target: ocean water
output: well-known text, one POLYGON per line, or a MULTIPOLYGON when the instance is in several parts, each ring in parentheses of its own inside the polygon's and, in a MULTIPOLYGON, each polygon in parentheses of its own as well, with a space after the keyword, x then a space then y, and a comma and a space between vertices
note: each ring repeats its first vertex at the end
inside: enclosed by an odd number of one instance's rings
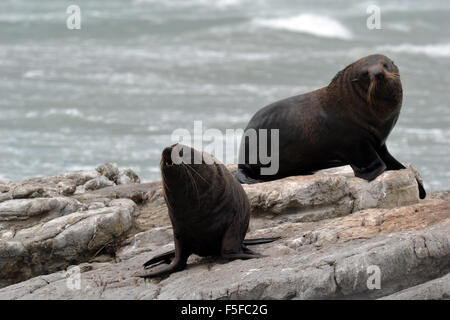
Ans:
POLYGON ((0 180, 15 180, 55 174, 69 170, 91 168, 109 160, 123 167, 131 167, 146 181, 160 179, 158 166, 161 150, 172 143, 171 134, 177 127, 192 130, 194 121, 202 120, 204 128, 244 128, 251 116, 260 108, 276 100, 325 86, 339 70, 359 58, 372 53, 383 53, 393 59, 400 69, 404 92, 404 102, 400 119, 388 140, 390 152, 401 161, 412 163, 421 171, 427 190, 450 189, 450 31, 450 1, 397 1, 217 0, 39 0, 2 0, 0 18, 0 180), (81 7, 81 30, 68 30, 66 26, 66 9, 72 3, 81 7), (381 8, 381 30, 369 30, 366 26, 367 8, 372 3, 381 8))

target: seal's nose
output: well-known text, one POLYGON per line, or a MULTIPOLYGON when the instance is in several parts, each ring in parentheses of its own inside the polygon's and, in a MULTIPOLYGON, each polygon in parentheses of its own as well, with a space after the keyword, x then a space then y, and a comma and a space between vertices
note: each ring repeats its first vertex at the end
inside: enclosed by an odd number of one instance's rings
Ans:
POLYGON ((380 65, 375 65, 368 69, 371 78, 375 78, 378 80, 380 80, 384 78, 384 74, 383 67, 380 65))
POLYGON ((383 71, 379 71, 381 72, 377 72, 374 76, 379 80, 383 79, 384 78, 384 74, 383 71))

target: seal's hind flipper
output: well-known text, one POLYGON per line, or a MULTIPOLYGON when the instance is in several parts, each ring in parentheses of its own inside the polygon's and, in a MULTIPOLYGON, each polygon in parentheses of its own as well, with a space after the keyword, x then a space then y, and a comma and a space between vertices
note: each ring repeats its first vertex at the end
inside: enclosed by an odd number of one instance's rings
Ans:
MULTIPOLYGON (((405 169, 405 166, 393 157, 389 152, 385 143, 380 149, 378 153, 380 157, 386 165, 386 170, 396 170, 405 169)), ((426 196, 426 192, 421 182, 416 177, 416 180, 418 184, 419 194, 419 198, 423 200, 426 196)))
POLYGON ((145 274, 140 274, 134 275, 141 278, 150 278, 164 276, 185 269, 187 262, 187 257, 176 257, 170 264, 170 265, 159 268, 156 268, 156 270, 150 272, 145 274))
POLYGON ((257 253, 252 252, 250 253, 246 253, 242 252, 244 253, 232 253, 222 254, 221 256, 225 259, 233 260, 240 259, 244 260, 258 258, 260 258, 265 257, 257 253))
POLYGON ((270 243, 280 239, 282 237, 275 237, 273 238, 267 238, 249 239, 244 239, 243 244, 246 245, 257 245, 261 244, 270 243))
POLYGON ((158 255, 149 260, 143 264, 144 268, 149 268, 153 266, 158 265, 163 263, 170 264, 171 260, 175 257, 175 250, 171 250, 171 251, 158 255))
POLYGON ((244 170, 240 168, 238 168, 234 175, 237 180, 242 184, 254 184, 263 182, 265 181, 261 180, 254 179, 248 176, 244 170))
POLYGON ((419 192, 419 198, 421 199, 425 199, 426 195, 426 192, 421 182, 420 181, 416 179, 416 180, 418 184, 419 192))

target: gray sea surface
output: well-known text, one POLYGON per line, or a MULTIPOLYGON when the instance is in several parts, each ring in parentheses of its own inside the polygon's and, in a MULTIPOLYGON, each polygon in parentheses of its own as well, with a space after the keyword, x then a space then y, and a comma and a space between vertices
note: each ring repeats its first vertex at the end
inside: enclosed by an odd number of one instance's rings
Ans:
POLYGON ((171 134, 177 128, 193 129, 194 121, 201 120, 205 129, 243 128, 258 109, 276 100, 326 86, 338 71, 359 58, 372 53, 382 53, 393 59, 400 69, 404 92, 402 115, 387 142, 391 153, 403 162, 413 163, 421 173, 428 190, 450 189, 450 1, 382 1, 206 0, 71 0, 1 0, 0 18, 0 180, 17 180, 39 176, 47 176, 70 170, 92 168, 107 161, 132 168, 146 181, 160 179, 159 164, 161 150, 172 143, 171 134), (81 30, 70 30, 66 27, 67 7, 76 3, 81 9, 81 30), (372 3, 381 8, 381 30, 369 30, 366 26, 367 8, 372 3))

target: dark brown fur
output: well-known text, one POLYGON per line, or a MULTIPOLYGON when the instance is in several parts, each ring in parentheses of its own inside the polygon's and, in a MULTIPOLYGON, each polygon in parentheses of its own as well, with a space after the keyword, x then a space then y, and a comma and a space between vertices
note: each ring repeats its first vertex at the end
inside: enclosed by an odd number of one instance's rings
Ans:
MULTIPOLYGON (((259 161, 255 164, 248 163, 248 141, 244 138, 241 144, 240 157, 245 159, 245 163, 239 164, 236 176, 241 183, 255 183, 282 178, 288 176, 310 174, 317 170, 343 165, 350 165, 354 171, 356 176, 370 181, 386 170, 396 170, 406 168, 391 156, 386 147, 386 140, 398 119, 402 102, 402 87, 398 68, 388 57, 376 54, 365 57, 353 63, 337 73, 328 86, 308 93, 288 98, 274 103, 258 111, 250 121, 246 129, 279 129, 279 154, 271 154, 279 157, 279 172, 275 175, 260 175, 260 169, 265 166, 259 161)), ((426 192, 419 181, 419 196, 424 199, 426 192)))
POLYGON ((183 150, 189 150, 194 160, 194 155, 212 158, 218 163, 208 164, 203 160, 200 164, 188 164, 184 161, 176 165, 171 156, 173 147, 182 145, 175 145, 164 149, 162 154, 161 169, 164 195, 173 229, 175 246, 175 250, 155 257, 143 265, 148 268, 162 262, 169 263, 169 265, 141 276, 142 277, 153 277, 160 276, 185 269, 188 257, 192 254, 196 254, 200 256, 221 256, 227 259, 245 259, 256 258, 261 256, 248 249, 246 245, 265 243, 276 240, 277 238, 244 240, 248 228, 250 215, 250 205, 246 194, 241 185, 227 169, 210 155, 185 146, 183 150))

